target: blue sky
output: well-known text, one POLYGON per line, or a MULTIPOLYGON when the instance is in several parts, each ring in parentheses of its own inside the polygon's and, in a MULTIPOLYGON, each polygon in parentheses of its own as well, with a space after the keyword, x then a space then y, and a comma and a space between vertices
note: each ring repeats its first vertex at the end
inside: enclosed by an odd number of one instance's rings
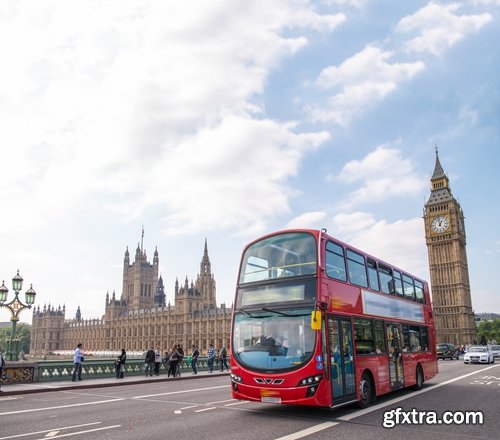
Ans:
MULTIPOLYGON (((296 226, 328 229, 329 234, 429 280, 422 211, 429 194, 436 144, 453 193, 464 209, 473 306, 476 312, 500 311, 500 295, 492 277, 500 266, 499 197, 500 48, 500 0, 388 2, 363 0, 227 1, 170 2, 152 1, 0 1, 0 157, 2 181, 0 193, 0 277, 9 283, 16 270, 37 290, 37 304, 66 305, 67 317, 72 317, 80 304, 84 319, 103 315, 106 291, 121 293, 123 258, 127 245, 133 254, 145 225, 144 247, 151 258, 157 245, 168 300, 172 302, 175 279, 196 279, 206 237, 217 284, 218 301, 231 305, 241 251, 246 242, 271 231, 296 226)), ((0 310, 0 321, 9 319, 6 310, 0 310)), ((20 316, 30 322, 29 311, 20 316)))

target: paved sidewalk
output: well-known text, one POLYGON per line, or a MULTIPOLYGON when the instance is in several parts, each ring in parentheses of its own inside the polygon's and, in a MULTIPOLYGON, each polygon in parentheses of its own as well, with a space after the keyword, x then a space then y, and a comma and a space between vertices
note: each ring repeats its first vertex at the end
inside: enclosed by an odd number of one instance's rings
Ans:
POLYGON ((191 373, 183 373, 181 377, 173 378, 163 374, 158 376, 146 377, 142 375, 126 377, 122 379, 110 378, 98 378, 84 379, 81 381, 72 382, 70 379, 66 381, 40 382, 34 383, 2 384, 0 391, 0 401, 3 396, 46 392, 66 390, 70 390, 90 388, 97 388, 113 386, 118 386, 156 382, 180 381, 183 380, 200 379, 208 377, 229 376, 229 371, 221 372, 215 369, 214 372, 200 371, 195 376, 191 373))

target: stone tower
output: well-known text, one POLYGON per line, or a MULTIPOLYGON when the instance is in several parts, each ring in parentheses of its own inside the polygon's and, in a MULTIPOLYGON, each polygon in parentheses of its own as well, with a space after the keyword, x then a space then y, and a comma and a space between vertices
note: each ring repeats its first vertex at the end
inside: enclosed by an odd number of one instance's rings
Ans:
POLYGON ((437 147, 436 148, 435 166, 431 180, 431 194, 424 208, 425 235, 428 252, 430 275, 437 342, 447 342, 457 345, 473 343, 476 339, 474 315, 472 306, 466 249, 466 236, 464 222, 464 215, 459 203, 452 195, 448 179, 440 163, 437 147))
MULTIPOLYGON (((137 246, 134 263, 130 264, 130 255, 127 247, 124 258, 123 281, 123 288, 121 300, 123 305, 125 305, 130 309, 140 309, 154 306, 156 292, 159 276, 159 260, 157 248, 155 250, 153 260, 153 264, 148 263, 146 252, 143 247, 141 238, 141 244, 137 246)), ((142 233, 142 239, 144 236, 144 229, 142 233)))

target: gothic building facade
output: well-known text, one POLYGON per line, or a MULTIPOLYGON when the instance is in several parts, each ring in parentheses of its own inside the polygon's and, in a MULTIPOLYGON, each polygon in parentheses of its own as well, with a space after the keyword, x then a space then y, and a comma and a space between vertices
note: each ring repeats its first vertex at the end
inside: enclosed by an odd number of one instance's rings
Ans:
POLYGON ((218 307, 216 300, 216 284, 212 271, 206 240, 197 280, 189 282, 187 276, 182 286, 177 279, 175 285, 175 305, 167 304, 164 283, 159 271, 159 256, 156 248, 151 264, 142 245, 137 247, 134 260, 131 264, 128 247, 124 258, 122 291, 119 298, 114 291, 105 297, 105 314, 99 319, 83 319, 79 306, 74 319, 65 319, 65 307, 57 309, 50 305, 36 308, 33 313, 30 354, 36 357, 43 356, 52 352, 74 349, 77 343, 82 342, 86 352, 117 352, 122 348, 128 351, 142 352, 153 346, 165 351, 179 343, 187 350, 194 344, 205 353, 210 343, 217 347, 229 347, 229 341, 231 318, 231 308, 226 308, 225 303, 218 307))
POLYGON ((431 194, 424 208, 425 235, 428 252, 430 276, 437 341, 452 343, 457 345, 474 343, 476 339, 474 315, 472 307, 471 294, 466 249, 466 236, 464 220, 464 214, 457 200, 453 197, 448 179, 440 163, 438 152, 436 147, 435 167, 431 179, 431 194))

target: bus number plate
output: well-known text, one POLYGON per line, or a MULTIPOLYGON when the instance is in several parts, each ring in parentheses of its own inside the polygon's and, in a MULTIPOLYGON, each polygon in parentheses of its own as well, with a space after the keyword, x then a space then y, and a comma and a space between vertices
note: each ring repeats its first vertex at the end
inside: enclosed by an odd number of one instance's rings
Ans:
POLYGON ((281 402, 281 398, 279 397, 261 396, 261 402, 265 403, 269 403, 280 404, 281 402))

